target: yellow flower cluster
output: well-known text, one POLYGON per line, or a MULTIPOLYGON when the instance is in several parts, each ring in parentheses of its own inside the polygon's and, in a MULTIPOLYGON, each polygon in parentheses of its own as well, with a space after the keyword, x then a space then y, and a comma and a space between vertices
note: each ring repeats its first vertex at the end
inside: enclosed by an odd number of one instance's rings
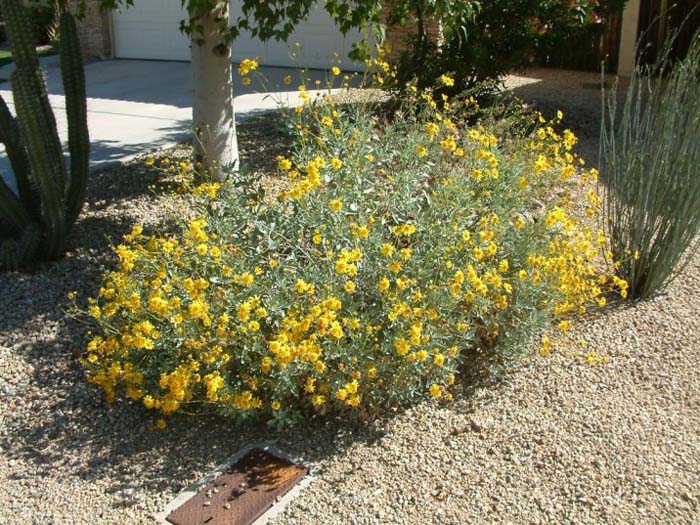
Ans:
MULTIPOLYGON (((188 221, 177 236, 148 236, 137 226, 116 249, 118 268, 106 274, 101 290, 86 310, 101 330, 89 343, 84 361, 89 380, 101 387, 110 401, 123 395, 166 417, 187 406, 213 405, 226 415, 260 414, 283 421, 295 412, 357 411, 364 414, 423 396, 450 400, 460 363, 484 350, 500 352, 505 359, 527 347, 531 335, 550 323, 569 331, 573 317, 605 304, 608 292, 626 293, 626 283, 602 268, 600 254, 607 239, 575 212, 580 201, 595 219, 602 203, 593 185, 597 177, 571 152, 576 140, 569 130, 559 134, 546 122, 526 139, 501 141, 486 124, 472 128, 460 122, 460 112, 471 100, 436 103, 430 94, 417 92, 414 103, 388 123, 379 121, 368 111, 350 113, 332 99, 293 114, 298 144, 293 156, 276 159, 280 174, 287 179, 275 202, 250 201, 251 192, 209 182, 192 190, 204 203, 201 217, 188 221)), ((374 65, 390 78, 380 59, 374 65)), ((255 68, 248 62, 244 74, 255 68)))

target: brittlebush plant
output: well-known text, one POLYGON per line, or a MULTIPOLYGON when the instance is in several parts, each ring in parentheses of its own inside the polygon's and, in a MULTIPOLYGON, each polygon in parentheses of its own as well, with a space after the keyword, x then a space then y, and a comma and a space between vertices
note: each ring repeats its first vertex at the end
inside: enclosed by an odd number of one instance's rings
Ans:
POLYGON ((462 363, 476 352, 488 349, 506 360, 524 349, 552 321, 565 331, 574 317, 605 303, 605 294, 625 283, 599 270, 595 260, 607 241, 603 233, 584 226, 572 213, 574 193, 587 195, 588 214, 595 217, 601 209, 595 187, 596 171, 581 169, 572 150, 576 138, 567 131, 560 135, 545 122, 530 136, 503 148, 487 127, 461 127, 456 118, 475 101, 434 101, 429 91, 408 90, 412 95, 389 117, 377 115, 375 103, 341 104, 334 94, 314 103, 312 97, 289 118, 296 137, 292 156, 278 158, 280 184, 265 196, 260 183, 247 177, 227 185, 204 183, 195 190, 202 200, 199 216, 174 235, 148 236, 137 226, 116 249, 119 267, 105 275, 101 290, 88 309, 101 331, 89 343, 84 361, 89 381, 102 387, 109 401, 126 396, 165 416, 209 407, 231 416, 255 416, 283 423, 311 413, 355 413, 366 417, 384 408, 428 397, 449 400, 462 363))

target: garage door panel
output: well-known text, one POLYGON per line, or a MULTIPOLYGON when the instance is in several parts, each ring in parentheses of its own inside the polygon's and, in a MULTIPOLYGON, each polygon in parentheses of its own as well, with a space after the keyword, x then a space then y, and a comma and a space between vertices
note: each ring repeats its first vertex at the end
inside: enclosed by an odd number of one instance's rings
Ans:
POLYGON ((119 38, 116 43, 118 51, 117 56, 123 58, 164 59, 171 60, 190 60, 189 43, 187 38, 180 34, 172 34, 164 31, 159 27, 153 27, 146 24, 135 24, 119 31, 119 38))
MULTIPOLYGON (((172 60, 190 60, 189 40, 179 30, 179 23, 187 14, 177 0, 136 0, 133 7, 114 13, 113 20, 115 47, 115 55, 120 58, 134 58, 172 60)), ((339 32, 332 19, 322 8, 318 7, 311 11, 306 21, 302 22, 288 40, 289 44, 275 41, 263 43, 244 32, 234 41, 232 48, 232 61, 237 62, 245 58, 259 57, 262 64, 270 66, 324 68, 334 65, 333 53, 337 52, 341 57, 346 57, 351 48, 352 42, 361 38, 357 31, 345 37, 339 32)), ((235 20, 241 14, 240 2, 231 1, 231 18, 235 20)), ((351 65, 346 58, 342 58, 346 67, 351 65)))
POLYGON ((132 58, 178 60, 190 60, 189 39, 179 31, 179 24, 187 13, 182 9, 179 1, 167 0, 136 0, 134 6, 127 9, 123 9, 113 14, 113 23, 115 46, 115 55, 120 58, 132 58))

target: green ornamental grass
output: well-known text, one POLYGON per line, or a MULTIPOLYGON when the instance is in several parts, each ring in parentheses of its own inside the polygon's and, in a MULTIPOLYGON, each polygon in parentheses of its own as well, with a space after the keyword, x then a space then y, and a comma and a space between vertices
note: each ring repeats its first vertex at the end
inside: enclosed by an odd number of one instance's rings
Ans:
MULTIPOLYGON (((601 158, 604 164, 604 181, 607 186, 607 226, 614 260, 619 261, 619 275, 629 283, 630 298, 645 298, 664 289, 680 272, 697 250, 700 227, 700 143, 700 35, 699 31, 694 37, 686 57, 677 63, 670 63, 668 52, 661 53, 661 59, 653 66, 637 65, 631 77, 622 109, 617 107, 615 87, 608 95, 607 112, 601 127, 601 158)), ((669 51, 672 41, 671 37, 664 48, 669 51)))

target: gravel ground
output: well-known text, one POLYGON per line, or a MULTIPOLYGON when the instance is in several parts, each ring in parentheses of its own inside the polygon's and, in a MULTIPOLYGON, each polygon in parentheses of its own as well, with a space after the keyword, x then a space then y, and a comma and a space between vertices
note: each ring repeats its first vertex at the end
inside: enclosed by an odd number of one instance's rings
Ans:
MULTIPOLYGON (((100 264, 110 264, 105 234, 117 239, 138 220, 159 228, 167 227, 172 198, 147 189, 157 179, 151 171, 130 166, 96 175, 92 181, 87 211, 78 225, 67 257, 29 274, 0 274, 0 524, 120 524, 153 523, 151 516, 162 509, 178 491, 249 442, 265 440, 309 459, 317 478, 275 521, 273 525, 527 523, 700 523, 700 377, 700 261, 694 261, 666 294, 644 303, 613 307, 577 327, 575 337, 586 342, 585 349, 572 342, 548 357, 532 357, 498 383, 481 383, 446 406, 430 401, 365 427, 330 421, 315 421, 305 428, 280 433, 263 427, 236 427, 217 418, 175 418, 164 432, 151 430, 152 420, 139 408, 120 402, 108 408, 97 390, 86 384, 74 355, 84 346, 81 328, 60 314, 69 290, 92 291, 97 286, 100 264), (581 357, 590 350, 608 358, 608 364, 590 365, 581 357)), ((264 122, 258 127, 241 126, 242 149, 258 158, 272 155, 258 150, 272 127, 264 122)))

